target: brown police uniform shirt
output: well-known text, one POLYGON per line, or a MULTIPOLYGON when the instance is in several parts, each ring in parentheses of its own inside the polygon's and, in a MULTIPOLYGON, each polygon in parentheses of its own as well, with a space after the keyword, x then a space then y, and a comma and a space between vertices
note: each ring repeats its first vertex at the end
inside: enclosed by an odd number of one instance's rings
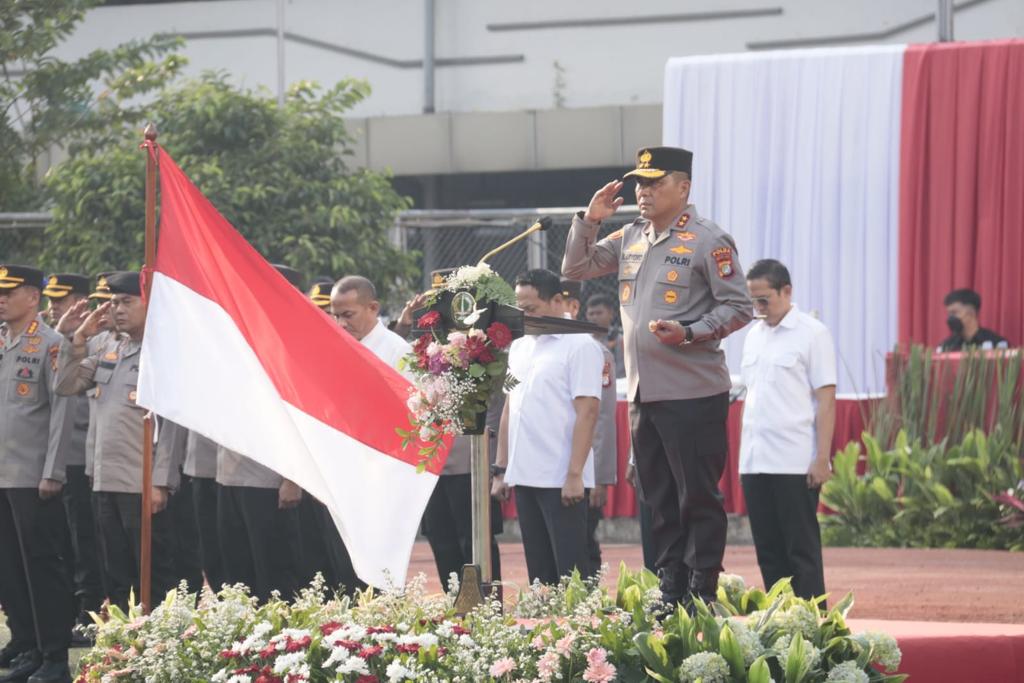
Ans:
POLYGON ((223 486, 278 489, 283 481, 283 477, 269 468, 251 459, 225 447, 218 445, 216 463, 216 482, 223 486))
POLYGON ((37 317, 21 335, 10 337, 6 325, 0 326, 0 488, 37 488, 43 478, 65 482, 65 456, 70 442, 73 414, 66 398, 58 396, 52 389, 61 336, 37 317))
MULTIPOLYGON (((95 451, 95 428, 96 416, 95 401, 97 389, 93 387, 84 392, 88 405, 88 423, 85 442, 85 473, 92 480, 95 451)), ((112 338, 118 335, 110 330, 104 330, 88 340, 86 346, 88 355, 95 355, 112 338)))
MULTIPOLYGON (((93 491, 141 494, 143 421, 146 410, 136 404, 141 343, 125 337, 109 336, 103 345, 90 354, 87 345, 77 347, 69 340, 64 340, 60 349, 56 389, 59 394, 66 396, 92 391, 95 422, 92 471, 93 491)), ((174 489, 179 484, 178 463, 170 460, 165 451, 154 449, 153 485, 174 489)))
POLYGON ((731 382, 719 340, 748 323, 752 317, 752 307, 732 237, 707 218, 700 217, 693 205, 689 205, 672 226, 658 235, 648 220, 640 218, 597 242, 598 225, 585 222, 580 214, 573 218, 562 266, 563 276, 579 281, 617 272, 629 400, 646 402, 700 398, 729 391, 731 382), (663 345, 648 328, 650 320, 675 320, 691 327, 694 343, 681 346, 663 345))

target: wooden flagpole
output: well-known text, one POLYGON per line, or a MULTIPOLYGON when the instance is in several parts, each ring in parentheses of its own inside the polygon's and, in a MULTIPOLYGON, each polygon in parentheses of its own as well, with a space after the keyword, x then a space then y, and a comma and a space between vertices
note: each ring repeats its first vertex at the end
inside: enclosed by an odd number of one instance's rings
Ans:
MULTIPOLYGON (((152 549, 151 545, 152 529, 152 474, 153 452, 153 416, 151 412, 147 412, 143 419, 142 506, 141 517, 139 577, 140 575, 140 602, 147 613, 151 607, 152 549)), ((146 153, 145 216, 145 261, 143 273, 144 300, 148 303, 151 289, 152 271, 156 258, 156 187, 157 167, 155 155, 159 149, 156 144, 157 132, 155 124, 149 123, 144 130, 144 142, 142 146, 146 153)))

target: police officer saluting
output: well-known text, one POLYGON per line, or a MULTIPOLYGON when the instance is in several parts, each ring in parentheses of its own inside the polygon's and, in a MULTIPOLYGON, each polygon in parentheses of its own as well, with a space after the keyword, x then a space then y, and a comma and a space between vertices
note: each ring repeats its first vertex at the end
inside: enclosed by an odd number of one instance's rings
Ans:
MULTIPOLYGON (((132 588, 138 596, 141 521, 143 408, 136 404, 140 354, 145 325, 146 305, 142 298, 138 272, 116 272, 106 278, 111 299, 90 313, 86 302, 78 302, 60 321, 58 331, 73 334, 62 342, 56 388, 58 394, 70 396, 94 390, 95 435, 93 471, 94 509, 111 602, 126 610, 132 588), (101 334, 106 316, 113 319, 116 335, 109 335, 103 345, 93 350, 87 345, 90 339, 101 334)), ((163 449, 157 449, 154 456, 152 498, 152 576, 153 596, 159 599, 178 583, 173 554, 173 536, 170 516, 165 509, 171 492, 179 484, 178 463, 165 458, 163 449)))
POLYGON ((727 458, 726 426, 730 380, 719 341, 751 320, 752 311, 732 237, 689 205, 692 153, 681 148, 653 147, 638 150, 636 168, 625 175, 636 178, 636 196, 641 218, 597 241, 601 222, 615 213, 625 200, 617 196, 625 183, 616 179, 597 191, 586 210, 573 219, 562 267, 565 277, 582 280, 618 272, 633 447, 640 484, 653 512, 653 539, 664 602, 689 605, 694 596, 709 603, 714 600, 725 547, 727 520, 718 486, 727 458))
POLYGON ((67 660, 74 610, 70 579, 62 554, 66 530, 60 493, 65 479, 63 456, 71 426, 67 400, 54 395, 51 389, 61 337, 43 322, 38 312, 44 272, 27 266, 0 265, 0 597, 11 632, 11 641, 0 653, 0 665, 11 669, 0 680, 39 683, 71 681, 67 660))

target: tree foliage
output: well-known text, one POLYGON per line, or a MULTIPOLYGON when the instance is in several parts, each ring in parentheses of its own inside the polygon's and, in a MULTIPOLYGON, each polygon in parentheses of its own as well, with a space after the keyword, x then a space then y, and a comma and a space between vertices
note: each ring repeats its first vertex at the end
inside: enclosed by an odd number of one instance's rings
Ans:
POLYGON ((0 135, 0 211, 23 211, 40 209, 46 200, 38 181, 39 159, 56 146, 73 153, 84 147, 94 148, 109 142, 124 126, 137 124, 145 114, 144 97, 175 76, 185 64, 184 58, 172 52, 183 43, 179 38, 160 35, 141 41, 133 41, 108 49, 98 49, 77 60, 65 60, 55 56, 55 48, 72 33, 87 11, 101 0, 0 0, 0 135))
MULTIPOLYGON (((225 74, 208 73, 161 91, 146 110, 159 129, 158 141, 229 221, 270 261, 282 262, 310 275, 364 274, 372 278, 385 293, 413 275, 414 262, 391 245, 387 236, 396 212, 407 207, 407 201, 394 192, 385 174, 348 168, 345 159, 351 141, 341 116, 370 91, 366 82, 345 79, 326 91, 307 81, 292 85, 283 108, 267 92, 240 89, 230 84, 225 74)), ((144 156, 138 148, 141 133, 121 127, 119 139, 81 150, 51 173, 47 185, 54 202, 54 221, 47 232, 45 261, 87 272, 139 266, 142 259, 144 156)))

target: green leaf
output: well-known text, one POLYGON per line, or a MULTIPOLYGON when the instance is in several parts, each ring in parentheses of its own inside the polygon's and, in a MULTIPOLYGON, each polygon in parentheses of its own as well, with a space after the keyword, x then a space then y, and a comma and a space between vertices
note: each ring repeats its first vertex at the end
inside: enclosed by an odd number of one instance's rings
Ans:
POLYGON ((486 371, 485 367, 477 363, 472 363, 469 368, 469 375, 475 378, 479 378, 485 375, 486 371))
POLYGON ((728 624, 722 626, 719 636, 719 652, 729 665, 733 676, 734 680, 741 680, 746 670, 744 659, 739 643, 728 624))
POLYGON ((804 680, 807 673, 807 663, 805 659, 805 647, 803 638, 798 634, 792 637, 785 664, 785 683, 799 683, 804 680))
POLYGON ((752 664, 747 674, 747 679, 748 683, 772 683, 771 671, 764 657, 757 658, 752 664))

